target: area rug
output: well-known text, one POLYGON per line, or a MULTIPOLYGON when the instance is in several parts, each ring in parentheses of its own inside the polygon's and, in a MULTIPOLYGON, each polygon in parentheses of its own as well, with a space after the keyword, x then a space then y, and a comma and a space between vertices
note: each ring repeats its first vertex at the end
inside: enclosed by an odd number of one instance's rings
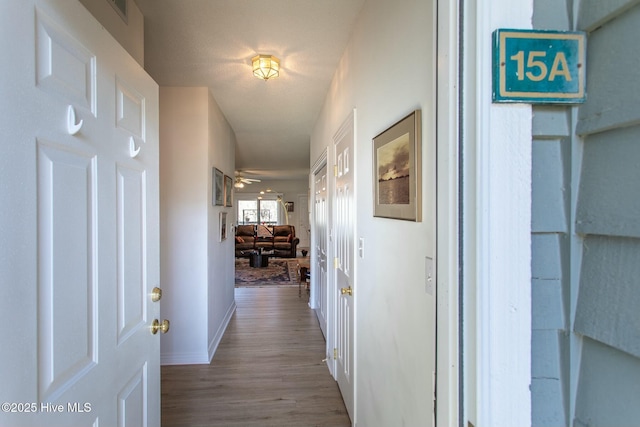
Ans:
POLYGON ((269 259, 268 267, 255 268, 249 266, 249 260, 246 258, 236 258, 235 263, 235 287, 298 287, 297 268, 297 261, 294 259, 290 260, 282 259, 269 259))

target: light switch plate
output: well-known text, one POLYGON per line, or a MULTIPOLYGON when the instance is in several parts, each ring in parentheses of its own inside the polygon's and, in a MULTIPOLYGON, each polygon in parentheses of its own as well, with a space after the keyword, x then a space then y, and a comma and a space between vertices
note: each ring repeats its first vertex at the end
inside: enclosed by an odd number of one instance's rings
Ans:
POLYGON ((358 253, 360 258, 364 258, 364 238, 360 237, 362 238, 359 238, 358 247, 358 253))
POLYGON ((425 257, 425 289, 426 293, 433 296, 434 295, 435 279, 435 267, 433 258, 429 257, 425 257))

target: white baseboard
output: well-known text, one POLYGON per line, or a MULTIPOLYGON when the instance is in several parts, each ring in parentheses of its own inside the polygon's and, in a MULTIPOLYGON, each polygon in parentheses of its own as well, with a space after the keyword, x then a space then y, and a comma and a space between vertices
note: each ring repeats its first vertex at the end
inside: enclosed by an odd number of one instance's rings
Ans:
POLYGON ((213 337, 209 344, 208 351, 208 363, 210 363, 213 358, 221 340, 235 311, 237 307, 234 299, 227 312, 220 326, 213 337))
POLYGON ((192 353, 181 353, 161 354, 161 365, 179 365, 202 364, 209 364, 211 361, 227 328, 233 314, 237 307, 234 299, 234 301, 230 306, 221 324, 213 338, 209 344, 207 353, 202 352, 192 353))
POLYGON ((208 364, 207 354, 203 352, 196 353, 183 353, 161 354, 161 366, 170 365, 180 365, 203 364, 208 364))

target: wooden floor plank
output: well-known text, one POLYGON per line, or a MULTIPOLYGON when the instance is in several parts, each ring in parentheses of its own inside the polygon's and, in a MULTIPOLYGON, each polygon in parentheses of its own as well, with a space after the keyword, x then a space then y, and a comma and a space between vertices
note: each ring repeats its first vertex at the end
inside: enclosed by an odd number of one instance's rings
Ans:
POLYGON ((237 309, 222 339, 212 363, 207 365, 162 366, 162 427, 206 426, 213 427, 324 426, 339 427, 351 425, 337 385, 322 360, 325 356, 325 343, 314 312, 309 309, 306 298, 299 298, 297 288, 235 288, 237 309))

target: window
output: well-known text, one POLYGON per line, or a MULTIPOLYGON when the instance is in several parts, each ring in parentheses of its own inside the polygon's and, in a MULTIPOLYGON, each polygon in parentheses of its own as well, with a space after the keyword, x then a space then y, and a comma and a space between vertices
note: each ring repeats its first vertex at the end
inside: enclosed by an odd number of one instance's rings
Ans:
POLYGON ((237 200, 237 224, 257 224, 274 225, 279 224, 280 212, 278 207, 278 203, 276 199, 254 199, 237 200))
POLYGON ((258 200, 238 200, 237 205, 238 213, 237 224, 257 224, 257 218, 258 200))

